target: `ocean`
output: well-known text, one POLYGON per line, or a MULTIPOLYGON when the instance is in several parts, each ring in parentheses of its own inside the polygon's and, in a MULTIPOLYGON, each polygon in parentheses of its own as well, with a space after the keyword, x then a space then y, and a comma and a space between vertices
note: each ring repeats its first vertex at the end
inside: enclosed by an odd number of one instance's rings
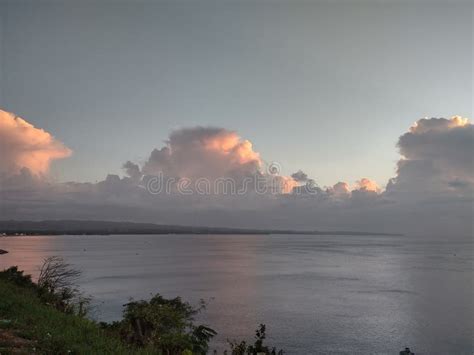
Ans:
POLYGON ((226 339, 251 340, 259 323, 267 324, 267 343, 285 350, 285 354, 396 354, 408 345, 416 354, 473 354, 474 315, 473 268, 473 238, 389 236, 235 235, 92 235, 88 236, 29 236, 0 238, 0 248, 10 252, 0 256, 0 269, 15 265, 36 276, 44 257, 59 255, 84 273, 80 280, 80 288, 93 298, 92 318, 108 321, 120 319, 123 307, 130 299, 147 299, 157 292, 167 297, 180 296, 194 305, 202 299, 208 302, 207 308, 197 319, 213 327, 219 333, 210 346, 220 352, 226 347, 226 339))

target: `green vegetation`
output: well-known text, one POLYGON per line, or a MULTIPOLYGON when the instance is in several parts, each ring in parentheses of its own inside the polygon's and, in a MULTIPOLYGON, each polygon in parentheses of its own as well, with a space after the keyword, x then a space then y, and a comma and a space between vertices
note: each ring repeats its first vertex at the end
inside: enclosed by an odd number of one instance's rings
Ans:
POLYGON ((231 348, 231 355, 257 355, 261 354, 272 355, 283 355, 283 350, 277 351, 275 347, 271 349, 267 346, 264 345, 264 340, 266 337, 266 327, 264 324, 260 324, 259 328, 255 331, 255 341, 253 345, 252 344, 248 345, 246 341, 237 342, 228 341, 231 348))
MULTIPOLYGON (((148 301, 133 301, 125 305, 123 320, 111 324, 94 322, 85 317, 89 298, 83 296, 75 284, 80 273, 72 268, 59 257, 52 257, 45 260, 37 283, 34 283, 29 275, 24 275, 16 266, 0 272, 0 354, 18 353, 23 354, 37 353, 42 354, 139 354, 180 355, 207 354, 209 341, 218 333, 208 326, 195 324, 194 316, 206 307, 203 301, 197 308, 179 298, 167 299, 157 294, 148 301)), ((249 345, 244 341, 229 342, 230 350, 229 355, 251 355, 262 354, 269 355, 284 354, 264 345, 265 333, 265 325, 260 325, 253 345, 249 345)))
POLYGON ((34 350, 41 354, 122 354, 145 353, 136 351, 122 344, 119 338, 105 336, 105 332, 93 322, 78 315, 62 312, 46 302, 38 293, 37 285, 32 283, 28 276, 24 276, 15 267, 0 273, 0 331, 3 335, 0 339, 0 353, 30 353, 34 350))
POLYGON ((172 299, 166 299, 157 294, 148 301, 131 302, 125 305, 124 318, 119 322, 115 322, 110 325, 102 323, 102 327, 119 334, 121 338, 125 343, 138 347, 146 347, 153 348, 157 353, 170 354, 207 354, 209 340, 218 333, 205 325, 195 325, 193 317, 206 307, 202 301, 200 307, 195 308, 188 303, 182 301, 180 297, 172 299))

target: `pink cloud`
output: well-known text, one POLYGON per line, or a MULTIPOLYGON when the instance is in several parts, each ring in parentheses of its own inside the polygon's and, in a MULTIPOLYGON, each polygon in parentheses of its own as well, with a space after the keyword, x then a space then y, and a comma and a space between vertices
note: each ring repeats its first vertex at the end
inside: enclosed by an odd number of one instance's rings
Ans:
POLYGON ((8 112, 0 110, 0 173, 4 176, 9 176, 20 173, 21 169, 26 168, 34 175, 42 175, 47 173, 52 161, 70 156, 72 151, 50 134, 42 129, 37 128, 23 119, 8 112))

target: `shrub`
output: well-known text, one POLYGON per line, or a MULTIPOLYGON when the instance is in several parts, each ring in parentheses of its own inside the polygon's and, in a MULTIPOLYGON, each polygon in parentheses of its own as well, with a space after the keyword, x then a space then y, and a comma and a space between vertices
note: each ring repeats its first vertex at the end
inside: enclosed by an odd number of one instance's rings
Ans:
POLYGON ((272 347, 271 349, 263 344, 264 340, 266 337, 266 328, 265 324, 260 324, 255 333, 255 341, 253 345, 248 345, 244 340, 239 343, 235 341, 228 341, 231 351, 231 355, 258 355, 262 354, 269 355, 283 355, 283 350, 277 351, 275 347, 272 347))
POLYGON ((82 316, 87 314, 90 298, 83 295, 76 283, 81 275, 80 271, 75 269, 62 258, 58 256, 52 256, 45 259, 41 268, 37 283, 39 290, 39 296, 45 303, 49 303, 59 310, 66 313, 73 313, 82 316))
POLYGON ((34 284, 31 278, 31 275, 24 275, 24 271, 19 271, 17 266, 13 266, 9 268, 0 272, 0 278, 6 280, 15 284, 21 287, 36 288, 36 284, 34 284))
POLYGON ((156 294, 150 301, 143 301, 131 302, 125 305, 124 318, 119 324, 119 326, 122 337, 126 342, 140 346, 151 346, 158 351, 164 354, 180 354, 184 353, 201 354, 206 354, 208 350, 208 344, 211 338, 217 334, 214 330, 204 325, 194 325, 194 316, 205 308, 205 303, 201 301, 200 306, 196 308, 191 305, 187 302, 182 301, 180 297, 169 299, 164 298, 160 294, 156 294))

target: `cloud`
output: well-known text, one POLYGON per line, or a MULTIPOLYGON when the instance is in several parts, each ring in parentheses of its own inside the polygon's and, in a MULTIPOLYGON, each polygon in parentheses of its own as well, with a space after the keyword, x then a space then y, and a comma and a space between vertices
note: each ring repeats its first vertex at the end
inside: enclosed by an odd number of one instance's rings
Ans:
POLYGON ((360 180, 356 181, 356 186, 355 190, 359 190, 376 192, 380 192, 381 190, 380 188, 375 181, 371 180, 367 178, 363 178, 360 180))
POLYGON ((292 174, 291 176, 295 181, 300 182, 307 182, 308 180, 308 175, 301 170, 296 171, 298 172, 292 174))
POLYGON ((194 127, 175 130, 170 135, 164 147, 153 150, 141 169, 135 164, 128 162, 124 166, 128 175, 142 173, 145 181, 154 181, 149 179, 158 175, 164 179, 163 184, 171 186, 171 190, 175 191, 184 186, 186 190, 208 190, 214 193, 221 194, 227 192, 253 193, 262 188, 268 193, 291 193, 298 183, 294 178, 280 174, 279 164, 273 163, 266 167, 258 152, 254 151, 252 143, 240 137, 236 132, 214 127, 194 127))
POLYGON ((463 127, 465 128, 471 126, 468 119, 460 116, 454 116, 450 119, 442 118, 425 118, 421 119, 414 123, 412 127, 409 128, 409 133, 417 135, 422 134, 437 132, 445 132, 451 129, 456 128, 463 127))
MULTIPOLYGON (((10 133, 14 136, 19 128, 7 131, 2 128, 2 145, 8 144, 9 159, 2 158, 1 165, 2 171, 15 172, 15 177, 2 181, 0 192, 2 218, 44 219, 53 218, 124 220, 172 224, 259 228, 278 228, 376 231, 387 232, 403 232, 411 234, 468 235, 472 234, 473 172, 472 160, 473 148, 473 126, 465 119, 455 117, 451 119, 421 119, 399 138, 398 146, 401 155, 396 176, 388 182, 386 190, 382 191, 376 183, 368 178, 360 178, 353 187, 342 181, 322 191, 301 169, 290 176, 279 175, 281 168, 274 162, 268 167, 249 141, 242 138, 235 132, 221 128, 199 127, 180 129, 172 132, 164 146, 153 150, 143 165, 128 161, 123 166, 125 177, 110 174, 100 183, 52 183, 34 178, 48 169, 33 169, 34 164, 19 164, 17 158, 28 150, 13 147, 29 147, 19 138, 6 137, 10 133), (167 181, 173 178, 196 182, 225 178, 241 183, 247 177, 258 178, 274 193, 261 194, 251 188, 240 194, 208 193, 200 194, 194 189, 190 195, 181 193, 176 182, 169 193, 154 194, 149 192, 147 182, 160 173, 167 181), (314 187, 309 194, 307 184, 314 187)), ((71 152, 47 133, 26 124, 31 129, 47 136, 50 149, 43 150, 63 153, 52 154, 47 165, 55 157, 62 157, 71 152)), ((30 148, 35 155, 37 150, 30 148)))
POLYGON ((334 183, 333 187, 328 188, 327 192, 332 195, 334 195, 340 197, 349 196, 351 192, 349 185, 345 182, 339 182, 335 184, 334 183))
POLYGON ((397 165, 397 176, 391 180, 387 186, 387 194, 396 195, 411 199, 416 198, 425 198, 443 195, 461 195, 474 191, 474 127, 467 119, 455 116, 450 119, 441 118, 421 119, 412 126, 409 131, 400 137, 398 145, 402 158, 397 165))
POLYGON ((381 193, 382 191, 375 181, 371 180, 367 178, 362 178, 356 181, 355 185, 352 189, 348 183, 344 182, 339 182, 332 186, 326 189, 327 194, 336 198, 346 198, 355 197, 356 194, 359 197, 365 194, 373 195, 374 194, 376 195, 381 193))
POLYGON ((0 110, 0 173, 3 178, 8 177, 20 173, 22 169, 26 168, 34 175, 40 176, 48 172, 50 165, 53 160, 59 159, 67 157, 71 154, 71 150, 57 140, 49 133, 41 129, 35 127, 23 119, 8 112, 0 110))
POLYGON ((195 127, 176 130, 171 133, 165 147, 153 150, 148 160, 143 167, 143 173, 149 175, 155 175, 159 173, 169 177, 186 178, 206 178, 213 179, 226 177, 239 178, 254 174, 260 170, 262 162, 259 154, 253 150, 251 142, 238 136, 236 132, 214 127, 195 127))
POLYGON ((143 175, 138 165, 130 161, 127 161, 122 167, 125 172, 129 177, 135 181, 138 181, 142 176, 143 175))

